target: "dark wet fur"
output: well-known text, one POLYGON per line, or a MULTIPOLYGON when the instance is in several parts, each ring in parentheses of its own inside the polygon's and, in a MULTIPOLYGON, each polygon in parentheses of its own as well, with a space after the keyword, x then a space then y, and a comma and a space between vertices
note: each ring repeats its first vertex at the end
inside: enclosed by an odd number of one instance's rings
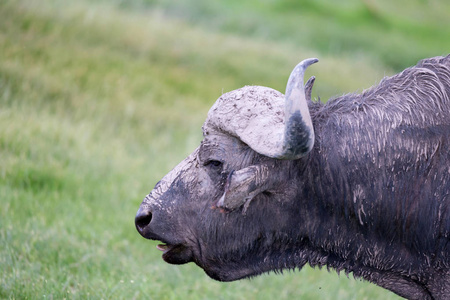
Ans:
POLYGON ((225 145, 233 145, 232 153, 225 147, 221 153, 230 156, 219 172, 215 168, 209 176, 214 183, 208 196, 212 200, 196 198, 197 181, 183 179, 183 173, 161 198, 161 203, 169 203, 179 210, 177 222, 184 225, 167 224, 175 236, 186 235, 185 228, 189 227, 196 243, 192 260, 200 266, 214 279, 226 281, 253 276, 270 271, 280 272, 287 269, 298 269, 306 265, 331 268, 363 278, 409 299, 450 299, 450 60, 448 56, 427 59, 397 75, 385 79, 378 85, 359 94, 351 94, 330 100, 326 105, 310 102, 310 110, 316 134, 314 149, 306 156, 296 161, 274 160, 260 155, 231 137, 227 138, 225 145), (222 212, 211 208, 223 193, 227 176, 231 171, 248 166, 269 163, 272 167, 272 180, 277 183, 274 188, 255 196, 244 215, 243 208, 230 212, 222 212))
MULTIPOLYGON (((263 244, 253 242, 248 248, 239 248, 236 244, 237 253, 228 253, 224 260, 228 261, 240 256, 243 261, 257 261, 270 257, 272 267, 254 271, 261 272, 300 267, 307 263, 313 266, 326 266, 362 277, 406 297, 421 299, 431 298, 430 289, 437 295, 450 297, 450 202, 450 100, 450 57, 425 60, 396 76, 385 79, 378 85, 358 95, 352 94, 331 100, 327 105, 311 104, 311 112, 316 131, 316 141, 314 149, 308 157, 296 162, 289 162, 285 170, 294 173, 296 168, 302 169, 296 176, 302 187, 297 196, 298 222, 280 236, 276 234, 262 238, 263 244), (409 109, 413 111, 387 133, 386 128, 391 126, 389 115, 409 109), (434 279, 442 288, 429 286, 434 279), (346 151, 341 151, 339 145, 346 143, 346 151), (384 139, 379 144, 373 139, 384 139), (412 105, 403 102, 410 100, 412 105)), ((258 220, 258 215, 247 215, 244 222, 250 225, 255 222, 280 222, 277 217, 258 220)), ((257 211, 264 211, 265 201, 260 199, 257 211)))

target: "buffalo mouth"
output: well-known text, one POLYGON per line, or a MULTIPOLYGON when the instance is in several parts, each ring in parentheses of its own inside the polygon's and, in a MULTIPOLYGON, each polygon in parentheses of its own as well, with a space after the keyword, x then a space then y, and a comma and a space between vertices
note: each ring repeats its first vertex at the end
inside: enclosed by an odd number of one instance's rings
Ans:
POLYGON ((137 231, 145 238, 151 240, 160 241, 164 244, 158 244, 157 249, 163 252, 162 259, 168 263, 173 264, 184 264, 193 261, 193 253, 188 247, 181 243, 171 242, 163 238, 152 230, 150 224, 152 220, 152 214, 146 207, 142 208, 142 206, 138 211, 135 219, 135 223, 137 231))
POLYGON ((187 247, 181 244, 177 244, 173 245, 166 243, 162 244, 158 244, 156 248, 161 251, 163 252, 162 257, 164 261, 170 264, 177 264, 175 265, 185 264, 193 261, 193 255, 191 250, 187 247))

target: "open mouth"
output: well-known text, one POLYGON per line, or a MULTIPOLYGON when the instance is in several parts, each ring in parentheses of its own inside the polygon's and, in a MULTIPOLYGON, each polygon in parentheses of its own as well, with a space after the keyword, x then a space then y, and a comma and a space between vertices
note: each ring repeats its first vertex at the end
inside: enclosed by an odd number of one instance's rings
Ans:
POLYGON ((192 252, 190 249, 185 246, 180 244, 176 245, 173 245, 165 243, 166 244, 161 244, 157 245, 157 249, 163 252, 163 253, 162 257, 165 262, 172 264, 184 264, 193 261, 193 257, 192 252))
POLYGON ((156 246, 157 249, 163 252, 163 254, 164 254, 172 249, 174 246, 169 245, 165 244, 160 244, 156 246))

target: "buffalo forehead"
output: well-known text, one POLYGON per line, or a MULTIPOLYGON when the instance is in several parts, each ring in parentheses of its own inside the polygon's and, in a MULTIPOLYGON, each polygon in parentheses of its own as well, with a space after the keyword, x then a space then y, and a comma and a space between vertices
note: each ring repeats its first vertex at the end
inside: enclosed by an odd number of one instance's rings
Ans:
POLYGON ((238 136, 244 143, 251 144, 259 144, 252 141, 257 141, 264 144, 265 149, 276 148, 275 143, 279 141, 284 129, 284 95, 276 90, 270 88, 258 86, 248 86, 225 94, 220 97, 212 107, 209 112, 203 128, 203 134, 206 136, 218 132, 238 136))
POLYGON ((163 200, 163 196, 172 186, 175 180, 176 180, 182 175, 184 180, 188 182, 195 180, 195 175, 193 172, 189 172, 195 164, 199 150, 198 147, 194 152, 172 169, 168 174, 164 176, 151 192, 151 193, 146 196, 143 203, 149 206, 154 207, 166 210, 171 206, 163 204, 168 200, 163 200))

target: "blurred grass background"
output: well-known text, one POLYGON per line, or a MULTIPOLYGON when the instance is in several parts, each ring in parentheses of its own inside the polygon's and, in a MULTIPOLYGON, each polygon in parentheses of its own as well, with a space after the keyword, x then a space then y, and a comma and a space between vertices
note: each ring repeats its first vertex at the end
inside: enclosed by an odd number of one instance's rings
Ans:
POLYGON ((201 139, 201 126, 211 105, 223 93, 247 85, 264 85, 283 91, 290 71, 301 59, 318 56, 320 63, 311 67, 307 74, 317 76, 314 96, 326 100, 331 96, 363 89, 425 57, 448 54, 450 47, 450 3, 444 0, 316 1, 273 0, 225 1, 189 0, 98 0, 94 1, 42 0, 1 0, 0 9, 0 299, 361 299, 399 299, 395 295, 373 285, 331 272, 306 268, 299 272, 278 275, 272 274, 232 283, 214 282, 195 265, 171 266, 162 261, 154 243, 140 237, 134 227, 134 216, 141 201, 159 179, 196 147, 201 139))

